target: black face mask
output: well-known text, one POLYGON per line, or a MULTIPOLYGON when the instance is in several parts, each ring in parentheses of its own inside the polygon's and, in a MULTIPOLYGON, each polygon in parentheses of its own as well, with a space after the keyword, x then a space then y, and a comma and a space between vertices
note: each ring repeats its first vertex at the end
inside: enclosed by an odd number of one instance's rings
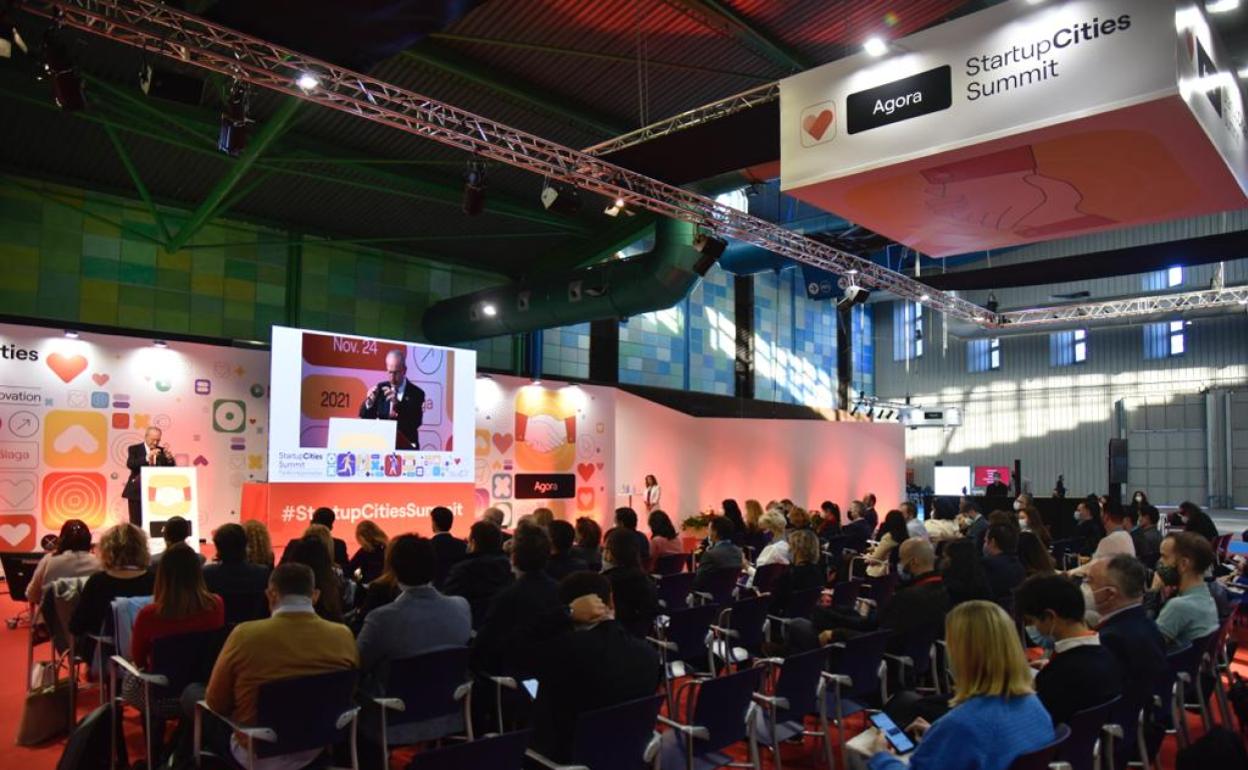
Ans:
POLYGON ((1174 566, 1158 563, 1155 571, 1165 585, 1170 586, 1177 586, 1180 582, 1180 574, 1178 568, 1174 566))

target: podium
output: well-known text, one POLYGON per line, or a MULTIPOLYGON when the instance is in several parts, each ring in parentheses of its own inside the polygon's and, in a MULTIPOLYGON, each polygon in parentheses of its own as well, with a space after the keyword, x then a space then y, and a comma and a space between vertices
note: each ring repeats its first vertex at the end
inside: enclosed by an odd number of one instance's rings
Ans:
POLYGON ((148 535, 150 552, 154 555, 163 551, 165 546, 163 537, 165 521, 175 516, 180 516, 191 523, 191 534, 186 543, 199 552, 200 532, 200 519, 198 507, 197 467, 192 466, 146 466, 140 469, 140 484, 142 528, 148 535))

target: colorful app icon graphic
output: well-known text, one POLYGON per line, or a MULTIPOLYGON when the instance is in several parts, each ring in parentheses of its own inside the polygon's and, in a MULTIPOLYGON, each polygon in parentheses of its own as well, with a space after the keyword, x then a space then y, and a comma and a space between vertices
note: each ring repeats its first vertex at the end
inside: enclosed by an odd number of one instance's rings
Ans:
POLYGON ((350 477, 356 475, 356 459, 354 454, 348 453, 339 453, 336 458, 336 475, 342 477, 350 477))
POLYGON ((108 421, 102 413, 85 411, 54 410, 47 413, 45 418, 44 441, 45 464, 54 468, 95 468, 105 463, 107 456, 107 442, 108 421))
POLYGON ((0 510, 7 511, 32 511, 35 507, 38 477, 32 473, 0 473, 0 510))
POLYGON ((224 433, 239 433, 243 432, 247 423, 247 411, 245 403, 241 400, 229 399, 219 399, 214 401, 212 412, 213 431, 224 433))
POLYGON ((396 477, 402 475, 403 463, 402 458, 396 454, 385 455, 384 468, 384 475, 388 477, 396 477))
POLYGON ((102 473, 54 472, 43 476, 41 498, 42 522, 45 529, 59 531, 66 521, 79 518, 92 530, 105 524, 107 512, 106 480, 102 473))
POLYGON ((35 519, 30 516, 1 516, 0 521, 0 551, 23 552, 31 552, 36 550, 36 534, 35 519))
POLYGON ((92 408, 101 409, 109 408, 110 400, 108 392, 98 391, 90 393, 90 404, 92 408))
POLYGON ((147 493, 148 510, 150 517, 166 519, 173 516, 190 516, 192 504, 192 489, 186 477, 179 474, 152 474, 148 479, 147 493))
POLYGON ((194 393, 198 395, 211 395, 212 385, 210 380, 206 379, 196 379, 193 384, 194 393))
POLYGON ((127 430, 130 426, 130 417, 128 413, 122 412, 116 412, 112 414, 112 427, 117 430, 127 430))
POLYGON ((491 480, 491 493, 493 498, 498 499, 510 499, 513 494, 513 477, 509 474, 494 474, 491 480))

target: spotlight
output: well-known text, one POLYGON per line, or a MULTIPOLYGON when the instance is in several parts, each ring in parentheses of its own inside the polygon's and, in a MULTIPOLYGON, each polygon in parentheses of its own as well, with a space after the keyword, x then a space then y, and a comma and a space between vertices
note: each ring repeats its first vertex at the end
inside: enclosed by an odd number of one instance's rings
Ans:
POLYGON ((497 309, 494 305, 489 303, 484 303, 481 309, 482 314, 487 317, 495 317, 497 314, 497 309))
POLYGON ((64 111, 77 111, 86 107, 81 81, 61 35, 59 24, 48 28, 43 39, 43 71, 50 80, 55 103, 64 111))
POLYGON ((1240 4, 1240 0, 1212 0, 1206 3, 1205 8, 1206 12, 1212 14, 1218 14, 1233 11, 1239 8, 1240 4))
POLYGON ((204 82, 198 78, 144 63, 139 72, 139 85, 144 94, 150 97, 176 102, 197 108, 202 100, 204 82))
POLYGON ((603 213, 612 217, 616 217, 622 214, 629 216, 633 216, 634 212, 628 207, 625 199, 621 197, 617 197, 613 201, 611 205, 605 208, 603 213))
POLYGON ((303 72, 298 75, 295 81, 296 86, 306 93, 309 93, 318 88, 321 84, 320 78, 312 72, 303 72))
POLYGON ((72 330, 64 330, 64 337, 70 339, 78 339, 80 335, 78 331, 72 330))
POLYGON ((463 194, 462 209, 467 216, 476 216, 482 214, 485 208, 486 168, 484 162, 469 160, 464 176, 465 184, 463 194))
POLYGON ((851 309, 854 305, 865 304, 870 294, 868 290, 858 286, 851 284, 845 288, 843 299, 837 302, 837 307, 838 311, 843 311, 851 309))
POLYGON ((168 344, 165 340, 161 339, 157 339, 153 341, 153 345, 158 348, 167 348, 168 344))
POLYGON ((14 48, 24 54, 28 53, 28 48, 7 9, 0 10, 0 58, 8 59, 12 57, 14 48))
POLYGON ((249 91, 243 83, 235 82, 230 91, 220 117, 220 129, 218 147, 221 152, 236 158, 246 148, 249 136, 249 91))
POLYGON ((874 36, 864 41, 863 48, 866 53, 873 57, 880 57, 887 53, 889 49, 888 45, 881 37, 874 36))
POLYGON ((920 302, 926 302, 930 300, 930 295, 926 293, 923 293, 920 298, 920 302))
POLYGON ((540 198, 545 209, 557 213, 570 216, 577 214, 581 208, 581 202, 578 189, 570 186, 549 183, 543 186, 540 198))
POLYGON ((992 313, 996 313, 998 309, 999 305, 994 293, 990 292, 985 306, 988 311, 992 313))
POLYGON ((704 277, 711 267, 715 264, 726 249, 727 242, 720 238, 698 232, 693 239, 693 248, 701 255, 693 267, 694 272, 704 277))

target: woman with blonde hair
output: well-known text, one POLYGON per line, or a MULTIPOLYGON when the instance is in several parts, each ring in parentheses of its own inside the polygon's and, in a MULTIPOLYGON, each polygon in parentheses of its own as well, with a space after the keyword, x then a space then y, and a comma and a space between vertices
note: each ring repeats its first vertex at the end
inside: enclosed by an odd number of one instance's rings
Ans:
POLYGON ((272 569, 275 562, 274 554, 272 549, 270 536, 266 526, 262 522, 254 520, 243 521, 242 526, 246 534, 246 563, 255 564, 272 569))
POLYGON ((763 515, 759 522, 760 529, 771 534, 771 541, 759 554, 755 563, 756 568, 772 563, 791 564, 790 544, 785 537, 786 520, 782 515, 775 511, 769 511, 763 515))
POLYGON ((357 577, 364 584, 369 583, 381 575, 384 569, 386 549, 389 539, 385 532, 375 523, 370 520, 364 519, 357 524, 355 536, 360 547, 348 563, 346 572, 349 577, 357 577))
POLYGON ((883 733, 873 734, 869 767, 875 770, 920 770, 1007 770, 1019 756, 1041 749, 1055 738, 1052 720, 1034 692, 1033 681, 1013 620, 996 603, 974 600, 957 606, 946 616, 946 635, 950 666, 955 680, 950 712, 930 724, 918 718, 905 729, 919 740, 907 764, 893 755, 883 733))
POLYGON ((744 545, 748 547, 751 557, 756 556, 772 541, 771 535, 765 530, 761 528, 760 521, 764 514, 764 509, 758 500, 748 498, 745 502, 745 508, 743 518, 745 526, 744 537, 744 545))
MULTIPOLYGON (((98 550, 103 571, 93 574, 86 582, 80 594, 80 600, 70 619, 69 628, 71 633, 80 639, 87 639, 87 634, 98 634, 106 616, 110 614, 113 599, 121 597, 147 596, 153 594, 154 576, 150 570, 150 554, 146 535, 140 528, 128 523, 121 523, 105 531, 99 541, 98 550)), ((89 640, 82 643, 92 650, 83 650, 85 657, 91 657, 93 644, 89 640)))

